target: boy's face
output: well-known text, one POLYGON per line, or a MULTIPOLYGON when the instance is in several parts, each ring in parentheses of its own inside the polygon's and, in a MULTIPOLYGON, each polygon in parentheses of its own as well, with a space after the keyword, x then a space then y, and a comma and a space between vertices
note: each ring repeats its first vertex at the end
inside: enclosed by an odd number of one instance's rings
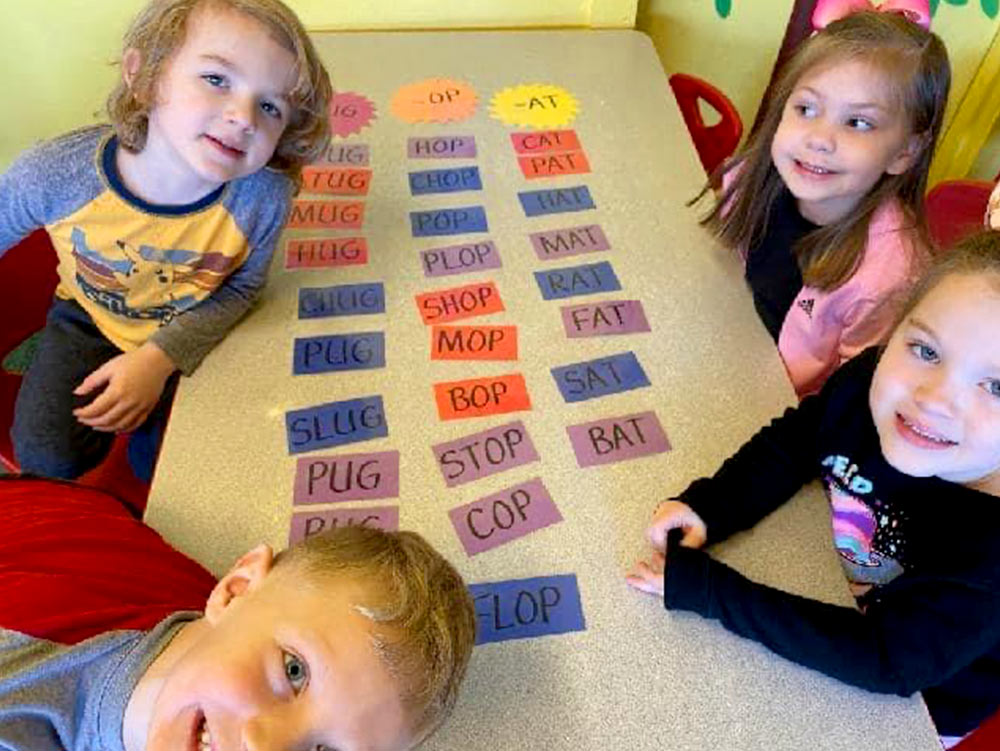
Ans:
POLYGON ((269 574, 271 555, 266 545, 249 552, 220 582, 209 599, 204 619, 187 627, 199 629, 193 637, 182 632, 174 641, 188 637, 183 654, 156 677, 160 682, 147 727, 145 751, 257 751, 296 749, 340 751, 396 751, 410 747, 409 729, 396 682, 373 649, 370 639, 371 622, 353 609, 354 604, 364 602, 364 586, 345 576, 326 582, 305 581, 283 568, 269 574))
POLYGON ((788 98, 771 147, 772 160, 784 183, 797 200, 802 215, 821 226, 838 220, 851 211, 884 174, 901 174, 907 170, 920 150, 920 139, 911 135, 904 114, 894 100, 884 75, 862 61, 845 61, 805 73, 788 98))
MULTIPOLYGON (((267 28, 254 18, 230 9, 203 4, 188 17, 185 40, 164 64, 157 83, 157 100, 150 110, 147 142, 141 156, 154 161, 159 174, 191 183, 201 194, 223 183, 255 172, 268 163, 293 111, 285 96, 296 80, 296 57, 272 37, 267 28)), ((131 58, 126 53, 125 64, 127 77, 131 58)), ((132 57, 132 65, 142 64, 132 57)))
POLYGON ((1000 296, 997 285, 1000 280, 981 274, 951 274, 939 282, 917 305, 894 332, 877 367, 868 398, 884 456, 893 467, 914 477, 935 476, 1000 496, 1000 326, 1000 296))

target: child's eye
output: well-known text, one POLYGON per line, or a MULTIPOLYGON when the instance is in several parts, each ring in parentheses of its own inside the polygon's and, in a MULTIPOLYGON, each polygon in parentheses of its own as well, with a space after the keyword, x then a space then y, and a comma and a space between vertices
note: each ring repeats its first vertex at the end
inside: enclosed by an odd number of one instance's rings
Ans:
POLYGON ((301 658, 294 654, 282 649, 285 675, 289 684, 297 696, 305 687, 308 682, 309 675, 307 665, 301 658))
POLYGON ((282 113, 279 107, 268 101, 263 101, 260 105, 262 111, 267 115, 274 118, 279 119, 282 117, 282 113))
POLYGON ((875 125, 872 121, 862 117, 852 117, 847 119, 847 124, 849 128, 861 131, 869 131, 875 129, 875 125))
POLYGON ((938 360, 938 356, 935 350, 931 347, 925 344, 918 342, 909 343, 909 348, 912 353, 921 360, 927 362, 935 362, 938 360))
POLYGON ((227 84, 225 77, 222 75, 211 73, 201 75, 201 78, 211 86, 216 87, 223 87, 227 84))
POLYGON ((794 104, 794 111, 803 117, 813 117, 816 113, 816 109, 812 104, 804 103, 794 104))
POLYGON ((1000 379, 987 379, 982 385, 985 390, 992 396, 1000 398, 1000 379))

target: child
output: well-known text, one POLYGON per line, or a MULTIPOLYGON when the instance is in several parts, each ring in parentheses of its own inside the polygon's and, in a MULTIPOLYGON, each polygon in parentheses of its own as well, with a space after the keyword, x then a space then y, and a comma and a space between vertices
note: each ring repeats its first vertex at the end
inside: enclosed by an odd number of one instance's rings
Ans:
POLYGON ((761 430, 711 477, 697 480, 675 499, 660 504, 647 534, 657 552, 631 569, 627 581, 640 590, 663 595, 666 608, 698 612, 794 661, 868 690, 905 695, 921 691, 941 735, 961 737, 1000 706, 1000 420, 1000 233, 992 232, 969 239, 942 259, 914 290, 884 351, 872 347, 841 368, 820 391, 761 430), (860 610, 813 601, 751 582, 696 548, 752 526, 814 478, 821 478, 830 501, 835 546, 860 610), (667 533, 675 527, 684 531, 680 546, 666 546, 667 533))
POLYGON ((885 337, 893 320, 889 299, 907 287, 925 256, 926 230, 921 208, 933 149, 940 131, 951 79, 946 50, 938 38, 906 17, 894 12, 860 12, 831 23, 805 42, 783 69, 760 125, 734 160, 724 167, 723 188, 714 207, 702 222, 728 246, 740 249, 746 264, 745 273, 758 313, 775 342, 799 397, 815 392, 841 363, 885 337))
POLYGON ((176 369, 189 375, 253 304, 264 285, 269 262, 303 166, 318 156, 328 141, 329 79, 298 19, 279 0, 152 0, 133 22, 124 39, 121 82, 107 102, 112 126, 87 127, 43 144, 22 155, 0 179, 0 253, 44 225, 57 251, 59 284, 38 349, 18 394, 12 435, 21 471, 71 479, 97 465, 108 452, 115 433, 144 428, 129 444, 146 449, 136 473, 148 480, 169 396, 164 387, 176 369))
POLYGON ((43 478, 0 478, 0 748, 10 751, 97 749, 104 751, 165 751, 169 749, 361 749, 403 751, 425 739, 451 711, 472 650, 475 622, 471 598, 458 573, 417 534, 352 527, 315 535, 275 557, 265 544, 248 552, 218 582, 101 491, 43 478))

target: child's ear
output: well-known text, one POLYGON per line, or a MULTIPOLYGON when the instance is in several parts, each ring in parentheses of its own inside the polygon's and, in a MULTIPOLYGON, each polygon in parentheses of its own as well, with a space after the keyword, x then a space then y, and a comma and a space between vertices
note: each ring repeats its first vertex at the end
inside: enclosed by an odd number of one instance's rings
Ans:
POLYGON ((921 156, 929 138, 929 133, 925 133, 913 134, 908 137, 902 149, 887 166, 885 173, 892 175, 900 175, 908 171, 921 156))
POLYGON ((205 619, 214 626, 226 609, 235 599, 255 591, 261 584, 273 566, 274 555, 270 545, 261 544, 243 555, 219 581, 210 594, 205 609, 205 619))
POLYGON ((123 55, 121 65, 123 81, 128 88, 131 89, 140 69, 141 63, 141 53, 136 48, 128 48, 123 55))

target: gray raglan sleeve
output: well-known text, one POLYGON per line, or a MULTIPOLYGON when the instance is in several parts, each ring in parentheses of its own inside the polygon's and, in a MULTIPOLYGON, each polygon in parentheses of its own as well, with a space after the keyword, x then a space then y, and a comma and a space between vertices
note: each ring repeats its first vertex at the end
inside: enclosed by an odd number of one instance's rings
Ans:
POLYGON ((248 241, 248 252, 245 262, 225 279, 222 285, 203 301, 179 315, 156 332, 150 340, 162 349, 183 374, 189 375, 194 372, 208 353, 214 348, 251 308, 262 292, 275 246, 285 224, 291 204, 291 182, 283 176, 265 169, 235 184, 225 202, 248 241))
POLYGON ((101 184, 94 167, 95 151, 98 141, 108 130, 107 125, 82 129, 39 144, 21 154, 0 177, 0 256, 32 232, 76 210, 94 198, 101 191, 101 184))

